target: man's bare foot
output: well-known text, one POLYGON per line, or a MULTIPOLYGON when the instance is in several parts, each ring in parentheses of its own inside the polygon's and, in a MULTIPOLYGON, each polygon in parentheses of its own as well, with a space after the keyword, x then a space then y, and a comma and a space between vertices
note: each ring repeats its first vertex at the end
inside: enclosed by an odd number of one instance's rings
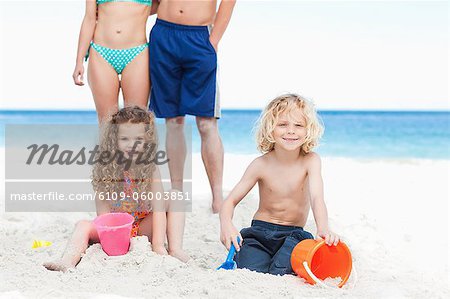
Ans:
POLYGON ((212 210, 213 214, 215 214, 219 213, 223 203, 223 200, 213 200, 212 205, 212 210))
POLYGON ((50 262, 45 262, 43 265, 45 268, 51 271, 57 271, 66 272, 70 269, 76 267, 70 263, 66 262, 65 262, 61 259, 59 260, 58 260, 50 262))
POLYGON ((168 252, 166 248, 162 245, 158 246, 152 246, 152 250, 156 253, 160 255, 168 255, 168 252))
POLYGON ((190 260, 190 256, 185 252, 181 249, 177 250, 171 250, 169 253, 171 256, 176 258, 182 262, 185 263, 189 261, 190 260))

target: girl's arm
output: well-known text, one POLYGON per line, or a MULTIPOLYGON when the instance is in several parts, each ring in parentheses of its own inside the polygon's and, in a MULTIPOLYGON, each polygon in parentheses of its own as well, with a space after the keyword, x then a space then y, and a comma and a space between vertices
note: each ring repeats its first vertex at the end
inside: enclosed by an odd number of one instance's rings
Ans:
POLYGON ((89 48, 90 43, 93 38, 96 25, 96 13, 97 7, 96 0, 86 0, 86 4, 85 15, 81 26, 78 43, 78 47, 76 60, 76 64, 73 76, 74 83, 81 86, 84 85, 83 79, 84 71, 83 60, 89 48))
POLYGON ((248 167, 243 176, 236 186, 232 190, 223 204, 220 211, 221 235, 221 241, 228 250, 232 242, 238 252, 243 238, 233 224, 232 221, 234 210, 238 203, 244 198, 257 182, 259 178, 259 173, 261 170, 261 163, 260 159, 255 159, 248 167), (237 236, 240 236, 240 244, 237 241, 237 236))
POLYGON ((316 224, 317 230, 317 237, 325 239, 326 244, 331 245, 336 245, 339 241, 339 236, 332 232, 330 230, 328 226, 328 215, 326 206, 324 201, 323 186, 323 181, 321 173, 321 160, 319 155, 315 153, 310 153, 308 164, 308 168, 309 186, 311 198, 311 206, 316 224))
POLYGON ((156 166, 153 174, 151 188, 151 192, 153 193, 152 208, 153 213, 152 224, 152 250, 157 253, 167 255, 167 251, 164 246, 165 239, 166 235, 167 222, 166 213, 166 205, 164 200, 156 200, 156 198, 164 198, 164 191, 161 180, 160 175, 159 168, 156 166), (161 196, 156 196, 157 192, 161 194, 161 196))

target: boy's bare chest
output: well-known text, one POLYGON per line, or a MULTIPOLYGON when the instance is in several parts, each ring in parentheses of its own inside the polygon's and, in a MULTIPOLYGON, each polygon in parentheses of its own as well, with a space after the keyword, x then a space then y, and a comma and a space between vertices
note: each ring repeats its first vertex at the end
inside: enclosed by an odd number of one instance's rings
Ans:
POLYGON ((264 173, 259 183, 262 192, 266 193, 267 195, 283 197, 295 197, 296 194, 302 193, 305 187, 305 183, 307 178, 307 173, 305 169, 298 168, 296 169, 280 170, 275 168, 264 173))

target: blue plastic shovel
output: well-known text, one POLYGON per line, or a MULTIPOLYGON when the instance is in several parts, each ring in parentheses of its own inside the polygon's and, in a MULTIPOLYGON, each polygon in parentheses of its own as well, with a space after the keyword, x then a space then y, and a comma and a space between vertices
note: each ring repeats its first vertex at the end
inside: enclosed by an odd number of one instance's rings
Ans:
MULTIPOLYGON (((236 249, 232 242, 227 256, 226 261, 220 266, 215 270, 223 269, 228 270, 232 270, 236 269, 237 266, 235 261, 233 259, 236 252, 236 249)), ((240 243, 240 239, 238 236, 237 239, 238 243, 240 243)))

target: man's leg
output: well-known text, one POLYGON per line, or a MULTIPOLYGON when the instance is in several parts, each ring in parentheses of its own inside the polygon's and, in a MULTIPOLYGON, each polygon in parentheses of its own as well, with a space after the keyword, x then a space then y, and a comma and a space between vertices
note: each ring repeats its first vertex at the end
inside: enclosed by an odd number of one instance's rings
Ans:
POLYGON ((186 155, 186 146, 184 134, 184 117, 175 117, 173 118, 166 118, 166 146, 167 156, 169 160, 168 164, 171 178, 172 189, 176 189, 183 192, 183 180, 184 166, 186 155))
POLYGON ((222 186, 223 180, 223 169, 224 151, 218 128, 217 119, 212 117, 196 117, 196 122, 201 138, 201 153, 211 188, 213 197, 212 208, 213 213, 219 213, 223 200, 222 186))
POLYGON ((170 255, 178 259, 183 262, 187 262, 190 258, 188 254, 183 250, 183 241, 185 221, 185 211, 170 211, 170 209, 167 213, 167 234, 169 254, 170 255))
POLYGON ((183 262, 187 262, 190 258, 188 254, 183 250, 183 242, 185 222, 186 212, 186 202, 183 200, 178 200, 179 191, 175 190, 170 190, 167 213, 167 234, 169 254, 183 262))

